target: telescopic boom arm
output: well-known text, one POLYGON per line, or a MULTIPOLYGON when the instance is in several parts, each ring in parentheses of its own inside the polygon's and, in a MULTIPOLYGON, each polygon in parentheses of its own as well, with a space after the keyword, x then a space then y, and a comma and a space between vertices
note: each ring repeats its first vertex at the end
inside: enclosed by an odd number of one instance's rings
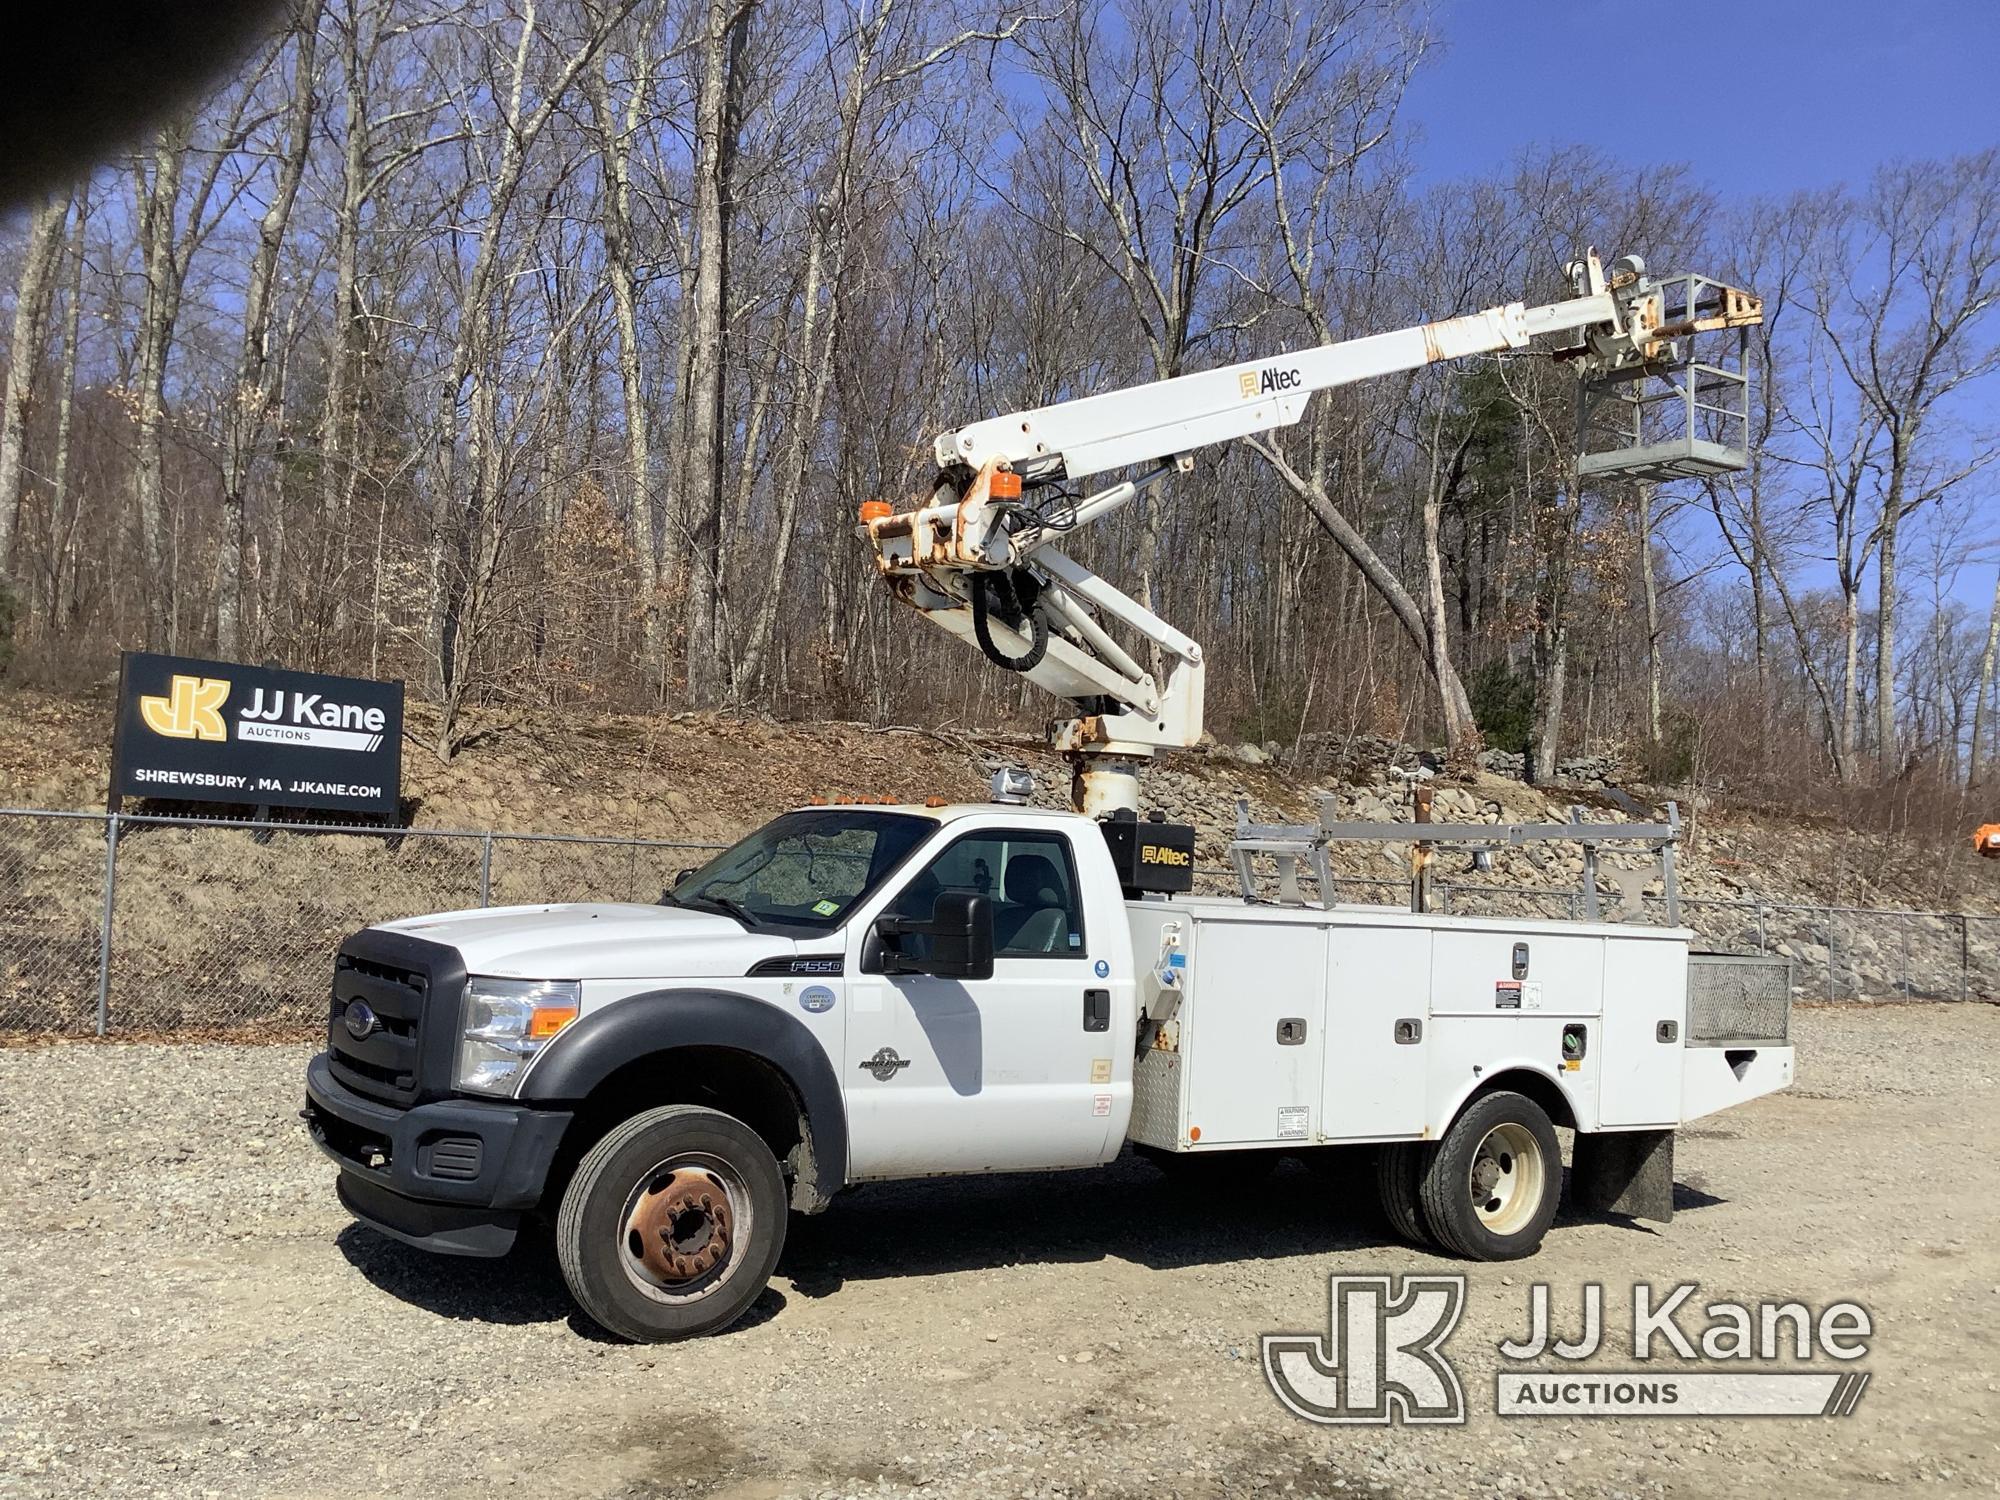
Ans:
POLYGON ((1203 659, 1199 645, 1052 545, 1055 539, 1112 514, 1173 473, 1191 469, 1195 450, 1294 424, 1316 392, 1449 360, 1527 348, 1538 338, 1565 337, 1556 353, 1579 360, 1588 380, 1626 381, 1678 356, 1674 341, 1691 334, 1761 322, 1761 303, 1750 294, 1718 286, 1713 298, 1672 308, 1635 256, 1614 263, 1608 277, 1593 251, 1570 268, 1575 297, 1535 307, 1516 302, 1481 312, 990 418, 937 436, 938 477, 929 502, 900 514, 881 501, 862 506, 862 529, 891 588, 932 623, 976 645, 991 660, 1076 705, 1076 715, 1051 727, 1056 748, 1090 757, 1079 770, 1077 810, 1095 814, 1136 805, 1136 765, 1157 749, 1194 745, 1202 731, 1203 659), (1053 487, 1115 470, 1138 471, 1079 500, 1053 487), (1158 658, 1158 673, 1114 639, 1106 625, 1130 631, 1158 658))

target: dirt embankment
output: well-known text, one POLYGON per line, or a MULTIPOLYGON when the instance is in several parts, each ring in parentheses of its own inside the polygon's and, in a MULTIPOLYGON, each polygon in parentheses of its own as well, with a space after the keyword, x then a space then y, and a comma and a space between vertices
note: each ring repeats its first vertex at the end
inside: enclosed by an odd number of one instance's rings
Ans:
MULTIPOLYGON (((403 764, 408 823, 429 828, 584 834, 709 842, 730 840, 777 811, 823 795, 890 795, 906 801, 979 799, 995 764, 1026 764, 1037 774, 1039 800, 1058 806, 1067 799, 1067 768, 1034 738, 1010 733, 965 734, 845 723, 785 724, 757 717, 493 711, 476 720, 466 747, 448 764, 429 753, 431 709, 413 702, 403 764)), ((1779 821, 1738 813, 1703 798, 1697 806, 1681 872, 1687 896, 2000 913, 2000 862, 1979 862, 1959 840, 1946 849, 1797 819, 1779 821)), ((1320 791, 1339 791, 1350 817, 1408 818, 1406 800, 1380 763, 1293 771, 1280 762, 1249 764, 1227 749, 1167 757, 1147 778, 1149 803, 1200 828, 1202 862, 1221 866, 1239 795, 1259 818, 1311 819, 1320 791)), ((74 698, 16 692, 0 695, 0 805, 87 810, 103 806, 113 706, 107 691, 74 698)), ((1594 817, 1654 816, 1666 794, 1657 790, 1541 789, 1483 771, 1468 779, 1440 778, 1439 820, 1558 821, 1580 800, 1594 817)), ((1559 849, 1542 858, 1504 854, 1493 880, 1554 890, 1576 885, 1576 850, 1559 849)), ((1408 874, 1403 850, 1337 849, 1336 868, 1344 875, 1394 881, 1408 874)))

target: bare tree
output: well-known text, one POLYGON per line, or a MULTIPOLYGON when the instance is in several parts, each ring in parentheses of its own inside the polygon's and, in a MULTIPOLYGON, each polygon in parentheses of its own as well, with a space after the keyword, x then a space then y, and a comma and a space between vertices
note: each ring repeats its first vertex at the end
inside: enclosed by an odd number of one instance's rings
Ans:
POLYGON ((1901 164, 1882 171, 1850 217, 1853 231, 1832 236, 1815 291, 1816 313, 1833 357, 1862 407, 1851 424, 1858 431, 1878 430, 1880 451, 1867 454, 1868 467, 1882 470, 1882 490, 1870 538, 1877 552, 1875 735, 1877 756, 1886 772, 1896 753, 1896 641, 1899 538, 1906 518, 2000 456, 1991 441, 1976 447, 1969 458, 1930 458, 1923 441, 1953 394, 2000 368, 2000 341, 1982 339, 2000 287, 2000 149, 1948 162, 1901 164))
POLYGON ((315 62, 321 0, 296 0, 290 27, 294 51, 292 82, 271 196, 258 223, 256 246, 251 256, 233 398, 227 403, 222 504, 223 534, 216 591, 214 630, 217 651, 228 658, 239 652, 243 570, 248 537, 245 526, 246 495, 253 466, 274 414, 277 361, 272 348, 272 310, 282 245, 308 159, 318 83, 315 62))
POLYGON ((6 373, 5 399, 0 399, 0 586, 11 577, 14 539, 21 510, 27 418, 37 390, 37 374, 44 351, 45 326, 70 208, 70 196, 50 194, 36 202, 29 216, 29 231, 18 282, 6 373))

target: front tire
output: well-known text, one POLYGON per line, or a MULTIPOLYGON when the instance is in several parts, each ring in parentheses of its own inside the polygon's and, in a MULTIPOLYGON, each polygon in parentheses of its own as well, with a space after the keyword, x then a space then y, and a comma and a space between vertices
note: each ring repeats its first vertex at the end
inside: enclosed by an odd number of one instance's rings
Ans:
POLYGON ((690 1105, 673 1105, 641 1113, 613 1129, 584 1156, 564 1193, 556 1227, 556 1249, 566 1282, 581 1308, 607 1330, 632 1342, 663 1342, 718 1332, 737 1320, 764 1290, 782 1249, 788 1208, 782 1175, 769 1146, 743 1123, 721 1112, 690 1105))
POLYGON ((1496 1261, 1524 1258, 1536 1253, 1559 1208, 1562 1183, 1561 1153, 1555 1130, 1546 1113, 1528 1097, 1509 1091, 1495 1091, 1472 1102, 1446 1132, 1423 1174, 1420 1193, 1424 1221, 1441 1245, 1471 1260, 1496 1261))

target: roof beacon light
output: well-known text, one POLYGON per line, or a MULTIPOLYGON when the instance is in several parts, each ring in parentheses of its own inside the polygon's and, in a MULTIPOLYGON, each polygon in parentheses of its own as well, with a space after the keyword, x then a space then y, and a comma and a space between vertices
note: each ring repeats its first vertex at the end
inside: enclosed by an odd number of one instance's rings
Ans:
POLYGON ((1008 766, 995 772, 991 782, 990 799, 993 803, 1011 805, 1027 805, 1034 790, 1033 776, 1028 770, 1008 766))

